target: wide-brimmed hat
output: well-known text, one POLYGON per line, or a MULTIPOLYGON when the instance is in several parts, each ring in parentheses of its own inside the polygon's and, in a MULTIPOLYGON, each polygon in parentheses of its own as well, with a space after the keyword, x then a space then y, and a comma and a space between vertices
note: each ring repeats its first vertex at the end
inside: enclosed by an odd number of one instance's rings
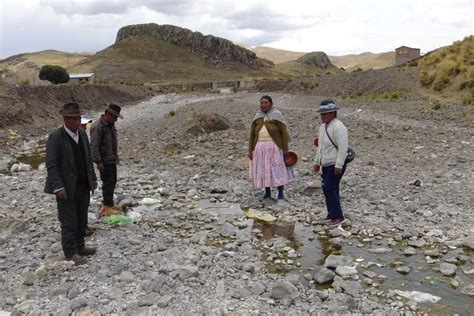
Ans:
POLYGON ((63 105, 63 109, 62 109, 58 112, 64 117, 75 117, 83 115, 83 114, 80 109, 80 107, 78 103, 70 102, 72 103, 67 103, 63 105))
POLYGON ((321 102, 319 108, 315 110, 316 112, 321 113, 328 113, 336 111, 340 109, 338 108, 333 100, 324 100, 322 101, 321 102))
POLYGON ((115 104, 108 104, 108 106, 106 110, 105 111, 109 112, 111 114, 120 118, 121 119, 123 119, 123 117, 120 113, 121 109, 121 107, 115 104))
POLYGON ((81 124, 84 125, 90 123, 94 122, 93 121, 91 118, 85 115, 81 115, 81 124))
POLYGON ((289 167, 293 166, 297 163, 298 159, 298 157, 296 153, 292 151, 288 151, 284 153, 284 161, 286 166, 289 167))

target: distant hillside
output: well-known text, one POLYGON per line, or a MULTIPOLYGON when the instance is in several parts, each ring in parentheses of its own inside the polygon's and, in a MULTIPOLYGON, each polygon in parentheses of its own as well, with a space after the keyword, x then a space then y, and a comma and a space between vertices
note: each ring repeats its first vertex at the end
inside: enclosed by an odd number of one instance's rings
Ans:
POLYGON ((99 81, 118 83, 175 82, 184 82, 208 80, 225 80, 242 78, 266 72, 265 68, 259 70, 241 63, 222 61, 215 63, 208 59, 203 58, 201 52, 191 52, 188 48, 176 45, 169 42, 145 35, 138 35, 121 39, 116 43, 79 63, 70 70, 77 72, 96 72, 96 76, 99 81))
POLYGON ((0 61, 0 71, 2 71, 6 77, 5 81, 13 83, 17 83, 23 80, 28 80, 31 84, 39 81, 38 77, 39 71, 43 65, 48 64, 58 65, 67 68, 76 64, 91 56, 93 53, 71 53, 53 50, 39 51, 41 52, 28 53, 11 56, 0 61))
POLYGON ((379 54, 367 52, 359 54, 353 54, 341 56, 328 56, 333 64, 340 68, 343 68, 348 71, 352 71, 359 68, 363 70, 372 69, 380 69, 396 65, 395 64, 395 53, 393 50, 392 52, 378 53, 379 54))
POLYGON ((300 57, 296 60, 278 64, 275 67, 275 71, 280 73, 297 77, 318 76, 324 74, 329 74, 341 72, 341 70, 334 66, 329 59, 327 55, 323 52, 313 52, 304 55, 300 57))
MULTIPOLYGON (((352 71, 361 68, 362 70, 373 69, 379 69, 389 67, 395 65, 395 54, 393 50, 392 52, 381 53, 377 54, 368 52, 360 54, 354 54, 339 56, 329 56, 330 61, 338 68, 343 68, 348 71, 352 71)), ((249 49, 256 53, 257 56, 271 61, 277 64, 296 60, 307 53, 277 49, 263 46, 257 46, 249 49)))
POLYGON ((248 48, 257 54, 257 56, 271 61, 276 64, 282 63, 290 61, 294 61, 306 54, 307 53, 290 51, 278 49, 262 46, 258 46, 253 48, 248 48))
POLYGON ((461 95, 465 104, 474 104, 474 40, 472 35, 466 37, 461 41, 456 41, 451 45, 437 49, 427 54, 418 61, 412 62, 412 64, 418 64, 420 71, 420 83, 427 89, 448 96, 454 96, 461 95))

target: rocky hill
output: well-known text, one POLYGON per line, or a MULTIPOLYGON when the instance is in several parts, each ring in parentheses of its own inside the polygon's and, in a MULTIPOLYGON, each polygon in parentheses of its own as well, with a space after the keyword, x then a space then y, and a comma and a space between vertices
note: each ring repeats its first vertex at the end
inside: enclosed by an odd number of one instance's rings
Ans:
POLYGON ((312 52, 302 56, 296 60, 278 64, 275 67, 275 71, 288 75, 293 76, 317 76, 325 74, 332 74, 342 72, 342 71, 333 65, 329 59, 326 53, 322 52, 312 52))
POLYGON ((116 44, 125 39, 136 36, 143 35, 151 36, 155 38, 184 48, 193 53, 200 53, 204 59, 215 64, 222 64, 227 63, 240 64, 254 68, 260 68, 264 66, 264 62, 257 57, 255 53, 237 45, 228 40, 210 35, 203 35, 202 33, 171 25, 159 25, 155 23, 131 25, 120 28, 118 32, 116 40, 116 44))

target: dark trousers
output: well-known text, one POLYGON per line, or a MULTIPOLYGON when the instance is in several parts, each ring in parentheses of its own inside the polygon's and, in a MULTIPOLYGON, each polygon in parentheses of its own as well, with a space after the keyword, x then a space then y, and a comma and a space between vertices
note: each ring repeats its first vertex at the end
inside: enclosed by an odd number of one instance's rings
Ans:
POLYGON ((322 186, 323 192, 325 196, 326 207, 328 212, 328 218, 332 220, 335 219, 344 219, 340 203, 339 191, 339 187, 340 181, 346 169, 346 165, 344 165, 342 174, 338 176, 335 175, 335 164, 327 167, 322 167, 322 186))
POLYGON ((113 198, 115 186, 117 181, 117 168, 116 164, 104 164, 104 170, 100 174, 102 182, 103 205, 108 206, 113 206, 114 204, 113 198))
POLYGON ((57 199, 58 211, 58 216, 61 227, 61 239, 64 256, 69 257, 81 251, 84 247, 85 230, 87 226, 88 214, 87 215, 90 199, 90 190, 86 187, 78 185, 75 193, 73 197, 70 197, 66 200, 57 199))

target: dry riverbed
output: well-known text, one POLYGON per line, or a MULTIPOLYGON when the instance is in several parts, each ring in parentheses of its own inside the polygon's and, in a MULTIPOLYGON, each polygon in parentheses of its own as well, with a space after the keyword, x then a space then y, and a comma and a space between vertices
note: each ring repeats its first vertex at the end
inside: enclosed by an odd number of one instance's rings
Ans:
POLYGON ((295 169, 298 175, 285 192, 290 205, 262 205, 249 182, 246 156, 248 130, 261 94, 240 92, 235 94, 178 94, 162 95, 123 109, 125 119, 117 124, 121 159, 116 199, 136 217, 136 223, 116 227, 107 225, 97 218, 100 194, 93 195, 90 211, 90 224, 99 229, 88 241, 99 249, 86 266, 73 267, 62 258, 59 229, 54 198, 42 192, 45 175, 42 152, 45 138, 4 133, 9 139, 8 147, 2 148, 0 210, 0 311, 16 314, 120 314, 137 315, 160 314, 232 314, 236 315, 346 313, 409 315, 422 310, 431 315, 470 314, 474 292, 473 163, 474 133, 472 129, 442 117, 422 98, 412 97, 395 100, 338 100, 342 110, 337 114, 349 129, 351 145, 357 153, 356 159, 349 167, 341 185, 342 206, 349 220, 345 226, 330 230, 317 221, 326 215, 318 176, 310 172, 315 148, 311 143, 321 122, 312 110, 323 97, 272 93, 275 104, 288 118, 292 140, 290 148, 299 153, 300 160, 295 169), (203 113, 221 115, 232 128, 210 133, 185 133, 203 113), (11 171, 12 163, 27 162, 34 168, 19 165, 11 171), (275 220, 268 222, 253 216, 266 219, 271 215, 275 220))

